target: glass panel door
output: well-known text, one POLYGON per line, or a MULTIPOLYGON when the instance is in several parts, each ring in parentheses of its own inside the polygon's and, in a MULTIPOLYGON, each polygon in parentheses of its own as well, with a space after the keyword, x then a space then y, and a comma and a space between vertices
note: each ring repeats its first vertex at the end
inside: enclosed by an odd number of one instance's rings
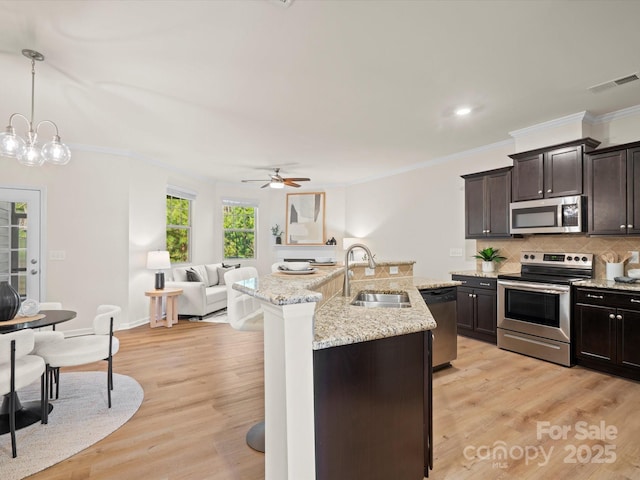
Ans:
POLYGON ((526 322, 553 327, 560 328, 560 294, 555 293, 535 292, 513 288, 509 288, 505 290, 505 317, 526 322))
POLYGON ((42 275, 40 261, 41 245, 40 232, 41 220, 40 216, 41 192, 37 190, 6 188, 0 188, 0 281, 8 281, 18 292, 23 300, 29 298, 40 301, 42 275))

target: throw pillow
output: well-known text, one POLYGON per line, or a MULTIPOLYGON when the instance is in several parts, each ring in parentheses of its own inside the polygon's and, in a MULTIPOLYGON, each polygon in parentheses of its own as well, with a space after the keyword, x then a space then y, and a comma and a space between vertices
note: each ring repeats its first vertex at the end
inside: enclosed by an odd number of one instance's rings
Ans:
POLYGON ((200 276, 196 271, 191 268, 186 270, 187 281, 190 282, 202 282, 202 278, 200 276))
POLYGON ((222 264, 222 267, 225 268, 241 268, 241 264, 227 265, 226 266, 223 262, 222 264))
POLYGON ((223 268, 219 267, 217 268, 219 283, 219 285, 226 285, 224 278, 224 274, 228 271, 237 268, 233 266, 228 266, 223 268))

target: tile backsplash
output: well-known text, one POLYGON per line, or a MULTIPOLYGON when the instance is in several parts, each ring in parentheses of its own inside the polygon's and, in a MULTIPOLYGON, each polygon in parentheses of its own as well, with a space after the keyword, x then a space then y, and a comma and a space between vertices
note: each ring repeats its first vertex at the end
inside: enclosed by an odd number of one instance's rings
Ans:
MULTIPOLYGON (((518 271, 520 267, 520 252, 525 251, 533 251, 590 253, 594 254, 594 277, 598 279, 605 279, 605 263, 599 256, 606 253, 615 253, 619 258, 631 251, 640 251, 640 237, 590 237, 580 234, 563 234, 559 235, 530 235, 523 238, 476 240, 476 252, 490 246, 499 249, 501 255, 508 259, 498 264, 499 271, 518 271)), ((625 275, 629 268, 640 268, 640 264, 632 264, 626 261, 624 268, 625 275)), ((477 269, 481 269, 479 260, 477 269)))

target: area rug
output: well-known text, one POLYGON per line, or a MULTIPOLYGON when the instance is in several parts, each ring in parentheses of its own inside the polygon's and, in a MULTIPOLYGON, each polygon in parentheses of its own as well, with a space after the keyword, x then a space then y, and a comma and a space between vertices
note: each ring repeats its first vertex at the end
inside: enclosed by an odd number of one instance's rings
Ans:
MULTIPOLYGON (((51 402, 54 406, 46 426, 38 423, 16 431, 18 458, 12 458, 10 433, 0 435, 0 480, 17 480, 33 474, 64 460, 97 442, 116 430, 130 419, 141 405, 144 395, 143 389, 137 381, 130 377, 114 373, 114 389, 112 393, 112 409, 107 408, 106 372, 74 372, 61 374, 60 394, 58 399, 51 402)), ((38 400, 40 393, 40 381, 18 391, 21 401, 38 400)))
POLYGON ((188 320, 194 322, 217 323, 229 323, 226 308, 212 313, 200 319, 196 317, 191 318, 188 320))

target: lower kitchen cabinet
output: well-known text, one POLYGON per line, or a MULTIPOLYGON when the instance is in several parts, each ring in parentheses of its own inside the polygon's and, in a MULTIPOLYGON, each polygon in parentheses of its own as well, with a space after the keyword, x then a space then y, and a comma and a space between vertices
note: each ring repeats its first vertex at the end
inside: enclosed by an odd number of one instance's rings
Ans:
POLYGON ((423 480, 433 462, 432 444, 431 367, 432 331, 427 331, 318 350, 314 351, 314 389, 317 480, 352 480, 356 479, 379 480, 423 480))
POLYGON ((462 285, 457 287, 457 318, 458 334, 497 344, 497 279, 462 275, 452 275, 453 280, 461 281, 462 285))
POLYGON ((638 380, 640 380, 640 327, 640 293, 619 293, 613 290, 582 288, 575 289, 574 322, 574 339, 576 363, 588 367, 638 380))

